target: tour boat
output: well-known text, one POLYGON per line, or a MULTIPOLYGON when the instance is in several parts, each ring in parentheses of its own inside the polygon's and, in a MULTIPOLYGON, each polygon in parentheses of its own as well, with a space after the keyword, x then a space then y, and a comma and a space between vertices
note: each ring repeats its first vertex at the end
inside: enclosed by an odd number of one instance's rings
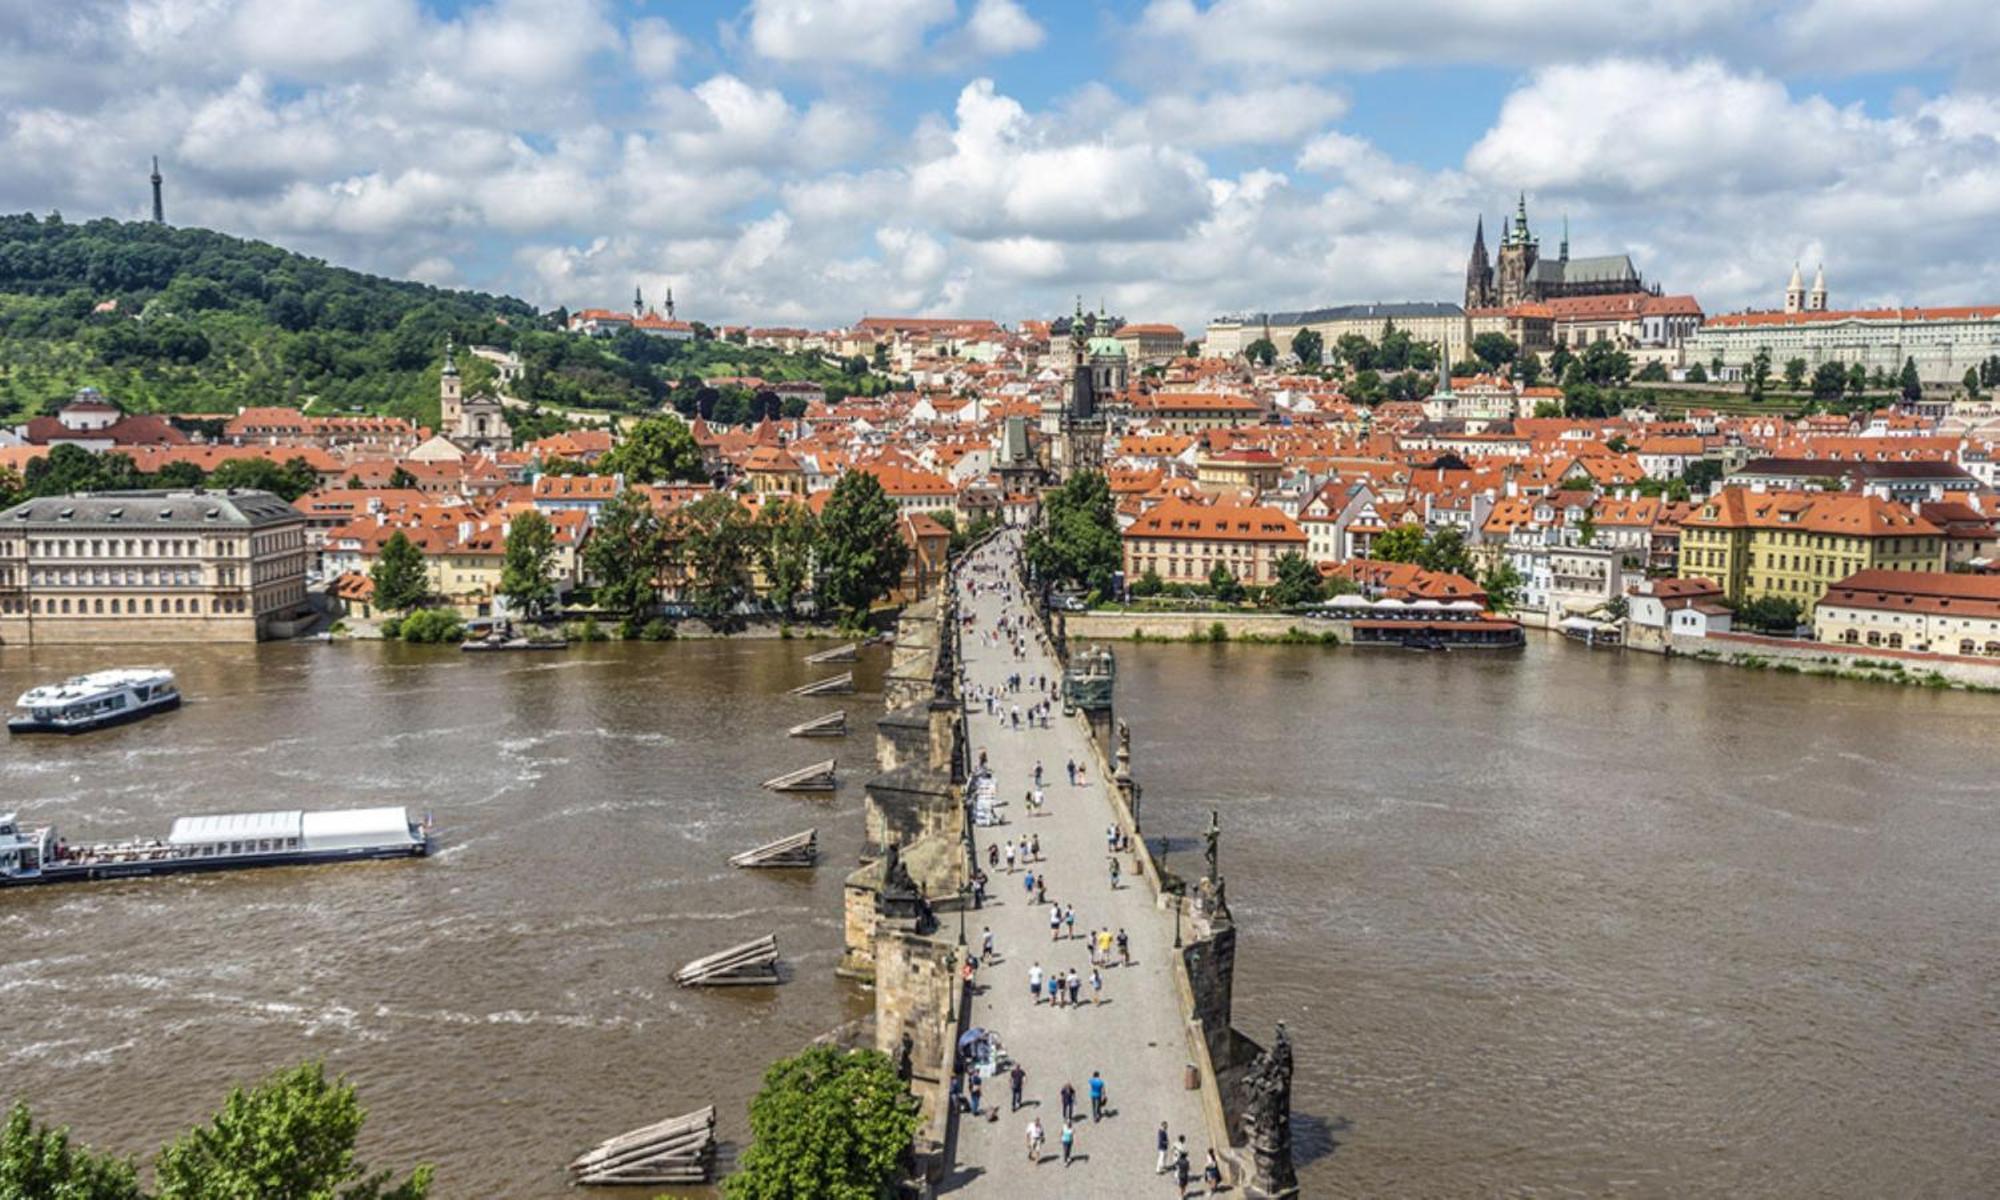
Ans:
POLYGON ((53 826, 23 830, 15 813, 0 813, 0 886, 125 878, 191 872, 425 856, 433 849, 434 836, 430 821, 412 822, 403 806, 314 812, 297 810, 176 817, 165 838, 73 845, 60 840, 53 826))
POLYGON ((9 733, 78 733, 132 721, 177 707, 182 699, 170 671, 153 668, 121 668, 96 672, 33 688, 19 697, 16 705, 25 712, 8 720, 9 733))

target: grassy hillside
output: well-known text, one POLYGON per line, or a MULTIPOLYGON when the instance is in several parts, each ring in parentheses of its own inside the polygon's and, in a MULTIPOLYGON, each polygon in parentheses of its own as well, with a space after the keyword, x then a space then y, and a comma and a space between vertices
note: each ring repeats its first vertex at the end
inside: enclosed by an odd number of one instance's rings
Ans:
MULTIPOLYGON (((315 412, 366 411, 436 421, 440 355, 447 333, 462 345, 497 345, 520 353, 527 369, 514 394, 543 404, 634 412, 657 408, 672 397, 675 383, 720 375, 756 374, 771 380, 810 379, 858 392, 881 387, 881 379, 848 376, 839 364, 712 341, 677 347, 631 334, 606 344, 558 332, 555 319, 514 298, 392 280, 343 269, 278 247, 203 230, 101 220, 79 225, 26 215, 0 216, 0 421, 42 411, 88 385, 138 411, 226 412, 251 404, 311 404, 315 412)), ((475 358, 459 355, 469 393, 488 384, 492 370, 475 358)))

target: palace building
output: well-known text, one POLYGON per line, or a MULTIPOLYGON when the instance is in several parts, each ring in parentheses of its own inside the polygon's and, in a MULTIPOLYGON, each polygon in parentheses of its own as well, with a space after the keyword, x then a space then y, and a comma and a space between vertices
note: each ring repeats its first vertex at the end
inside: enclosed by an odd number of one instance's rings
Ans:
POLYGON ((305 516, 279 497, 260 491, 195 491, 120 491, 32 499, 0 513, 0 643, 12 645, 219 641, 245 642, 289 634, 294 619, 307 616, 305 516))

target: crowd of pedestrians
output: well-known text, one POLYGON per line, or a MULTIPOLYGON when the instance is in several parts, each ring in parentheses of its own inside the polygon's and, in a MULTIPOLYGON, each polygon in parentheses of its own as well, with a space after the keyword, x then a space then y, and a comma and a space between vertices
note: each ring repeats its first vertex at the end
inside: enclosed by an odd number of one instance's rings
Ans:
MULTIPOLYGON (((1033 1008, 1070 1013, 1075 1020, 1108 1005, 1107 973, 1133 966, 1131 937, 1113 922, 1081 922, 1097 886, 1119 891, 1125 871, 1119 856, 1132 853, 1131 841, 1115 824, 1106 829, 1104 876, 1097 882, 1066 879, 1060 889, 1052 879, 1041 830, 1018 832, 1003 825, 981 830, 991 836, 982 852, 986 871, 1021 876, 1020 902, 1045 911, 1050 943, 1046 957, 1031 958, 1023 972, 1033 1008), (1083 962, 1055 961, 1074 952, 1082 941, 1083 962)), ((1009 739, 1051 729, 1061 681, 1033 668, 1028 657, 1049 662, 1046 634, 1024 607, 1025 589, 1012 574, 1012 552, 1003 543, 998 552, 990 546, 972 562, 963 582, 965 601, 996 595, 1002 602, 998 619, 982 622, 973 603, 964 605, 962 645, 1005 653, 1011 665, 992 687, 966 682, 963 694, 972 714, 990 719, 972 726, 980 735, 995 727, 1009 739)), ((996 1065, 1007 1087, 1009 1113, 1031 1110, 1025 1129, 1026 1155, 1037 1166, 1060 1158, 1064 1167, 1088 1165, 1089 1158, 1078 1136, 1087 1102, 1088 1127, 1119 1128, 1109 1083, 1101 1067, 1090 1071, 1080 1091, 1068 1069, 1030 1068, 1018 1059, 996 1065), (1049 1136, 1038 1101, 1029 1095, 1031 1075, 1054 1088, 1061 1109, 1054 1153, 1046 1148, 1049 1136)), ((1185 1131, 1172 1137, 1168 1121, 1161 1121, 1155 1136, 1156 1174, 1169 1178, 1183 1197, 1197 1178, 1185 1131)), ((1023 823, 1049 814, 1051 774, 1040 759, 1018 782, 1023 823)), ((1060 764, 1067 790, 1056 784, 1055 804, 1075 803, 1090 785, 1087 768, 1070 755, 1060 764)), ((967 1064, 970 1078, 960 1093, 961 1110, 997 1120, 997 1106, 985 1106, 975 1064, 967 1064)), ((1003 948, 1018 953, 1021 947, 998 947, 991 925, 982 928, 973 964, 990 968, 1003 948)), ((1199 1176, 1211 1194, 1221 1187, 1220 1162, 1211 1148, 1199 1176)), ((979 751, 979 774, 993 773, 985 749, 979 751)), ((1033 1038, 1014 1038, 1016 1049, 1032 1043, 1033 1038)))

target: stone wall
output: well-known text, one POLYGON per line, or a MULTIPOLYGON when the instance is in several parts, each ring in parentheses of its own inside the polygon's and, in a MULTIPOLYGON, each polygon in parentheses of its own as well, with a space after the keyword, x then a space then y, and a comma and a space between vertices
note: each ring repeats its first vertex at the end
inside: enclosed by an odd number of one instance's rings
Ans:
POLYGON ((1807 674, 1821 674, 1904 683, 1929 683, 1934 678, 1946 685, 1984 689, 2000 689, 2000 663, 1864 646, 1854 647, 1811 641, 1773 638, 1730 632, 1697 637, 1673 636, 1670 653, 1738 666, 1761 666, 1807 674))
POLYGON ((116 645, 211 643, 253 643, 259 640, 259 620, 253 614, 140 616, 99 616, 10 614, 0 617, 0 644, 24 646, 70 644, 116 645))
POLYGON ((1295 632, 1315 637, 1331 632, 1343 643, 1351 642, 1351 622, 1279 613, 1185 613, 1091 612, 1064 614, 1067 638, 1090 640, 1129 640, 1135 638, 1162 640, 1206 640, 1219 622, 1230 639, 1281 639, 1295 632))

